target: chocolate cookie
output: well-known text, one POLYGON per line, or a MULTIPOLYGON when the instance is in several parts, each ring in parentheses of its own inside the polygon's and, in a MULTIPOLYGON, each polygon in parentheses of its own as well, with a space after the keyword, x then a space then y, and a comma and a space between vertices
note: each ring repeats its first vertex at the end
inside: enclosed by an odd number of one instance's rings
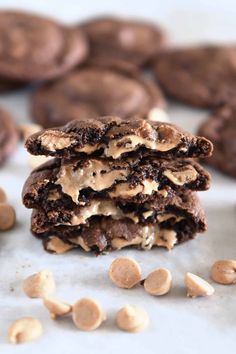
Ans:
POLYGON ((159 83, 166 93, 170 96, 193 106, 206 107, 215 107, 225 103, 235 101, 236 83, 236 47, 216 46, 207 46, 195 48, 186 48, 174 50, 161 54, 156 60, 154 64, 154 70, 159 83))
POLYGON ((0 166, 15 149, 19 138, 18 131, 16 125, 13 120, 10 114, 0 108, 0 166))
POLYGON ((7 93, 23 87, 27 85, 26 84, 25 82, 10 80, 3 77, 0 77, 0 93, 7 93))
POLYGON ((159 122, 148 121, 137 118, 132 118, 127 120, 123 120, 117 117, 110 116, 97 119, 76 120, 69 123, 63 127, 44 130, 29 137, 26 142, 26 147, 29 152, 34 155, 46 155, 69 158, 73 156, 93 155, 106 157, 110 157, 116 159, 126 156, 126 157, 138 152, 141 155, 148 155, 153 154, 157 157, 169 158, 182 157, 203 157, 210 156, 213 148, 211 142, 204 138, 194 136, 171 124, 159 122))
POLYGON ((139 66, 143 65, 155 54, 161 49, 165 43, 165 33, 158 27, 149 23, 128 20, 111 17, 100 17, 87 22, 79 26, 79 30, 81 27, 87 35, 90 43, 91 50, 90 57, 94 62, 99 61, 109 62, 122 61, 134 64, 134 65, 139 66))
POLYGON ((159 205, 172 198, 174 192, 182 189, 199 190, 205 190, 209 188, 210 184, 210 176, 199 164, 191 160, 160 160, 153 157, 147 157, 141 160, 137 155, 136 159, 127 159, 124 161, 113 161, 109 159, 96 158, 67 161, 62 161, 58 159, 53 159, 34 170, 28 178, 23 189, 22 195, 25 206, 29 208, 42 208, 46 211, 66 209, 72 210, 78 205, 87 205, 94 199, 111 198, 116 201, 127 202, 134 202, 140 204, 155 199, 159 196, 159 205))
POLYGON ((94 251, 99 253, 130 246, 146 249, 150 249, 154 246, 164 247, 171 249, 174 245, 193 238, 199 232, 204 232, 207 226, 205 216, 199 201, 195 194, 186 192, 175 197, 172 201, 172 205, 167 206, 162 210, 155 214, 155 222, 144 223, 129 218, 115 219, 111 216, 99 216, 91 217, 85 225, 82 224, 78 226, 58 225, 52 223, 48 220, 48 216, 41 210, 33 211, 32 218, 32 232, 37 236, 44 240, 45 248, 53 252, 52 241, 54 237, 73 247, 81 247, 86 251, 94 251))
POLYGON ((50 19, 28 13, 9 11, 0 11, 0 73, 4 78, 8 78, 14 80, 30 81, 35 80, 51 79, 63 74, 79 63, 84 60, 87 54, 87 41, 82 32, 75 29, 63 26, 50 19))
POLYGON ((101 66, 97 67, 89 66, 71 73, 55 82, 44 85, 35 92, 32 99, 32 115, 34 120, 45 128, 50 127, 61 126, 72 120, 76 119, 97 118, 95 117, 111 114, 118 115, 123 118, 126 118, 133 115, 146 116, 158 107, 162 108, 165 107, 165 102, 161 92, 156 84, 150 80, 145 78, 140 74, 125 67, 118 66, 110 68, 101 66))
POLYGON ((224 173, 236 178, 236 105, 227 106, 227 105, 217 109, 211 116, 211 117, 202 124, 198 132, 208 138, 213 142, 214 146, 214 152, 212 157, 206 159, 206 163, 213 166, 218 169, 224 173))

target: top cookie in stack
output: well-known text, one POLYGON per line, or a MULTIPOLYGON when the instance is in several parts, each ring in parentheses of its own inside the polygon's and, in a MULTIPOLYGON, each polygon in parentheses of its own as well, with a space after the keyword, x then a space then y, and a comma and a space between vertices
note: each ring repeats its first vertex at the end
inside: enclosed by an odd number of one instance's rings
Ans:
POLYGON ((148 122, 142 119, 135 118, 125 121, 115 117, 103 117, 98 119, 74 121, 61 128, 48 129, 33 135, 25 143, 29 152, 35 155, 56 156, 54 159, 34 170, 26 182, 23 191, 23 201, 26 207, 34 209, 32 216, 32 232, 43 239, 47 250, 61 253, 69 249, 80 246, 87 251, 95 251, 99 253, 132 245, 148 250, 155 245, 170 249, 176 244, 192 238, 198 233, 206 230, 206 222, 203 210, 194 191, 209 189, 210 176, 192 157, 208 157, 212 151, 212 145, 207 139, 194 136, 171 124, 156 122, 148 122))

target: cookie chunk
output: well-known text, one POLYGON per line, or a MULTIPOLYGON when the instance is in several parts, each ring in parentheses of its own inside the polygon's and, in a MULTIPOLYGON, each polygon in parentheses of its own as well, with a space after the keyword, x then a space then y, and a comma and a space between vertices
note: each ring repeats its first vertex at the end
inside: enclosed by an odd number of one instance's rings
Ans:
POLYGON ((44 130, 29 137, 26 142, 26 147, 29 152, 34 155, 41 155, 61 157, 69 157, 95 154, 101 156, 116 159, 130 155, 135 152, 141 155, 153 154, 159 157, 203 157, 210 156, 212 152, 212 146, 211 142, 204 138, 194 136, 171 124, 152 121, 148 122, 144 119, 132 118, 125 121, 117 117, 109 116, 96 119, 77 120, 70 122, 63 127, 44 130))
POLYGON ((112 17, 99 17, 87 22, 79 26, 79 30, 81 27, 87 35, 90 43, 91 51, 90 56, 93 61, 103 61, 107 62, 122 61, 134 64, 136 66, 144 65, 150 58, 164 46, 166 37, 162 29, 153 24, 137 21, 128 20, 112 17))
POLYGON ((157 107, 163 108, 165 105, 164 99, 160 90, 156 84, 150 80, 145 78, 136 71, 128 70, 123 66, 104 67, 100 65, 96 67, 88 66, 73 72, 55 82, 44 85, 33 94, 32 101, 32 116, 34 120, 45 128, 63 125, 72 120, 77 119, 95 118, 101 116, 111 114, 118 115, 122 118, 126 118, 133 115, 145 116, 152 112, 157 107))
POLYGON ((87 54, 87 42, 82 32, 73 28, 63 26, 50 19, 28 13, 9 11, 0 11, 0 40, 1 44, 0 55, 0 75, 6 78, 13 80, 29 81, 36 80, 51 79, 63 74, 84 60, 87 54))
POLYGON ((10 114, 0 108, 0 166, 7 158, 7 157, 11 155, 15 149, 18 141, 19 140, 19 136, 17 128, 15 123, 12 118, 10 114))
POLYGON ((143 203, 159 196, 160 201, 168 197, 171 198, 175 192, 182 189, 197 190, 205 190, 209 188, 210 184, 210 176, 197 162, 190 160, 160 160, 153 157, 147 157, 140 160, 138 156, 134 159, 128 159, 124 161, 113 161, 110 159, 94 158, 68 161, 62 161, 58 159, 54 159, 34 170, 27 180, 23 189, 23 202, 27 208, 33 208, 42 207, 47 211, 59 208, 64 205, 69 209, 73 209, 75 205, 83 205, 89 202, 94 198, 111 198, 117 201, 143 203))
POLYGON ((236 81, 236 47, 224 46, 207 46, 195 48, 186 48, 169 51, 160 55, 156 60, 154 64, 154 70, 159 83, 166 93, 170 96, 193 106, 206 107, 215 107, 225 103, 235 101, 236 81))
MULTIPOLYGON (((86 251, 94 251, 99 253, 130 246, 146 249, 150 249, 154 246, 165 247, 170 250, 174 245, 191 239, 199 232, 204 232, 206 229, 206 221, 204 213, 199 201, 194 193, 184 193, 175 197, 171 205, 164 208, 155 214, 155 221, 151 222, 142 222, 130 219, 128 214, 126 218, 112 218, 115 216, 93 216, 83 225, 71 226, 60 224, 50 222, 47 215, 41 210, 34 210, 32 216, 32 232, 38 237, 43 239, 46 249, 50 251, 50 242, 55 238, 59 239, 65 243, 77 247, 81 247, 86 251)), ((155 203, 152 206, 154 211, 155 203)))
POLYGON ((236 105, 227 105, 222 107, 215 110, 212 114, 201 126, 199 130, 199 133, 208 138, 213 142, 214 146, 214 152, 212 157, 206 159, 205 162, 219 170, 228 175, 236 178, 236 105))

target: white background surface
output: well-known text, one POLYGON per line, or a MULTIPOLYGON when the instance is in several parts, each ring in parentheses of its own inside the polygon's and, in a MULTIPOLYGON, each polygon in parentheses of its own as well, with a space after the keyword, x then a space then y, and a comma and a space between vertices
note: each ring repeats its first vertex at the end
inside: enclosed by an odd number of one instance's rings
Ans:
MULTIPOLYGON (((0 353, 35 353, 79 353, 88 354, 93 353, 114 354, 131 352, 136 354, 143 353, 191 354, 200 353, 235 353, 236 315, 236 285, 227 287, 215 284, 215 295, 210 298, 196 299, 186 299, 183 278, 186 271, 190 271, 200 275, 209 280, 210 265, 216 260, 222 258, 236 258, 236 227, 235 218, 236 182, 212 170, 213 184, 210 191, 201 193, 201 198, 205 206, 209 221, 209 229, 206 234, 169 252, 158 249, 148 252, 128 250, 97 258, 78 251, 59 256, 48 254, 42 250, 41 243, 29 234, 30 211, 25 209, 21 203, 21 192, 23 184, 30 171, 27 162, 27 154, 20 145, 17 153, 0 172, 0 185, 6 189, 11 203, 17 210, 17 227, 12 231, 0 235, 0 353), (59 296, 72 303, 83 296, 93 296, 102 304, 108 315, 108 321, 99 329, 91 334, 77 331, 69 319, 51 321, 46 310, 42 306, 40 300, 31 300, 25 297, 21 289, 22 280, 28 275, 45 268, 52 270, 55 276, 59 296), (168 267, 173 273, 174 287, 170 294, 161 298, 155 298, 145 294, 141 287, 127 291, 115 288, 108 279, 107 271, 111 261, 118 255, 128 255, 140 262, 144 277, 150 271, 159 266, 168 267), (114 313, 127 302, 144 306, 150 315, 151 323, 147 331, 137 334, 129 334, 121 332, 114 326, 114 313), (41 320, 44 328, 44 335, 37 342, 19 346, 14 346, 7 343, 6 335, 8 326, 15 319, 25 315, 35 316, 41 320)), ((142 1, 133 0, 121 1, 55 1, 9 1, 0 0, 0 7, 13 7, 24 8, 55 16, 69 23, 87 17, 105 13, 149 18, 163 25, 169 32, 173 42, 186 44, 207 41, 226 41, 231 42, 236 40, 236 4, 235 0, 193 1, 188 0, 142 1)), ((182 105, 170 104, 169 111, 171 120, 194 132, 199 123, 207 116, 207 112, 188 108, 182 105)), ((16 94, 1 96, 0 103, 11 111, 19 122, 28 121, 28 92, 22 91, 16 94)))

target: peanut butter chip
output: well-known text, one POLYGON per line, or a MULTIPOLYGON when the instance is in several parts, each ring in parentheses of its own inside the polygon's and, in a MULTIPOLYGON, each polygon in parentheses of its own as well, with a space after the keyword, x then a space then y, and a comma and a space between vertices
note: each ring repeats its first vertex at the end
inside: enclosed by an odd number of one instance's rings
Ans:
POLYGON ((149 322, 149 318, 148 315, 145 310, 141 307, 133 305, 126 305, 126 306, 120 309, 117 314, 116 319, 117 326, 122 330, 130 332, 138 332, 144 330, 147 326, 149 322))
POLYGON ((7 201, 7 197, 5 192, 0 186, 0 203, 5 203, 7 201))
POLYGON ((112 282, 119 287, 128 289, 133 287, 138 283, 141 281, 141 269, 138 263, 133 259, 125 257, 121 257, 116 259, 112 262, 112 263, 109 270, 109 275, 112 282))
POLYGON ((205 296, 209 296, 213 294, 214 292, 214 288, 207 282, 203 279, 198 276, 188 272, 185 276, 185 284, 187 288, 187 296, 192 297, 205 296))
POLYGON ((72 311, 72 307, 70 304, 66 303, 61 300, 51 296, 47 296, 43 298, 43 302, 46 307, 49 311, 52 319, 56 319, 58 316, 62 316, 67 314, 71 312, 72 311))
POLYGON ((214 281, 218 283, 227 285, 230 284, 235 284, 236 282, 236 260, 219 260, 213 264, 211 271, 211 276, 214 281))
POLYGON ((15 224, 16 220, 16 216, 14 208, 8 204, 4 203, 0 203, 0 231, 3 231, 11 229, 15 224))
POLYGON ((80 329, 86 331, 91 331, 97 329, 106 318, 106 316, 101 306, 95 300, 87 298, 83 298, 75 303, 73 306, 72 311, 72 317, 75 325, 80 329))
POLYGON ((25 317, 14 321, 9 328, 8 333, 8 337, 10 342, 16 344, 32 341, 36 339, 42 335, 42 331, 43 331, 41 323, 36 319, 32 317, 25 317))
POLYGON ((48 271, 49 270, 45 270, 40 272, 39 272, 32 275, 25 279, 23 283, 23 289, 26 295, 31 298, 42 298, 53 293, 55 290, 55 283, 52 272, 48 271))
POLYGON ((148 275, 144 282, 144 288, 149 294, 159 296, 159 295, 163 295, 169 292, 170 289, 172 284, 172 277, 170 271, 164 268, 160 268, 156 270, 155 270, 148 275))

